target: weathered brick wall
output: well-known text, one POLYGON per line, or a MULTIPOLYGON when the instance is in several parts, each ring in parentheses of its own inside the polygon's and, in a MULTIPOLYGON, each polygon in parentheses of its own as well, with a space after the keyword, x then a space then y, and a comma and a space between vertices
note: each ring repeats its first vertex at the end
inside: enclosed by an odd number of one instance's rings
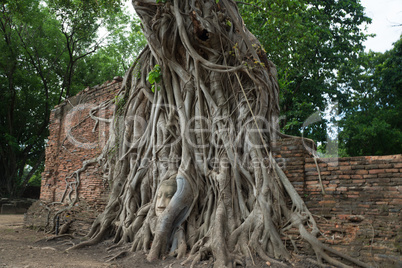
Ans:
MULTIPOLYGON (((53 109, 50 116, 49 136, 46 151, 46 156, 45 169, 42 175, 41 192, 40 199, 49 202, 60 202, 65 195, 64 201, 68 200, 68 195, 71 189, 67 186, 75 187, 76 176, 73 176, 74 171, 82 167, 83 161, 91 159, 99 155, 108 137, 109 123, 102 121, 97 122, 89 116, 89 112, 99 104, 104 101, 112 99, 121 86, 121 78, 117 77, 112 81, 107 81, 103 85, 85 89, 84 91, 60 104, 53 109)), ((102 178, 102 172, 98 164, 94 164, 89 166, 80 176, 80 183, 78 187, 79 198, 84 200, 95 207, 101 207, 105 205, 107 194, 107 189, 102 178)), ((95 116, 101 118, 111 118, 114 106, 104 109, 96 110, 95 116)), ((71 200, 75 197, 71 195, 71 200)))
POLYGON ((379 267, 402 267, 402 223, 402 155, 353 157, 343 158, 318 158, 318 171, 315 162, 300 139, 284 139, 273 143, 273 154, 282 168, 297 190, 316 219, 323 236, 320 239, 341 251, 365 261, 369 261, 379 267), (319 169, 325 194, 323 195, 319 180, 318 172, 319 169))
POLYGON ((304 200, 312 213, 319 216, 319 225, 324 234, 324 241, 345 252, 351 252, 363 260, 369 259, 380 264, 379 267, 402 267, 402 260, 401 256, 402 250, 402 215, 401 211, 402 205, 402 155, 393 155, 389 156, 375 156, 321 159, 325 161, 318 161, 323 184, 326 194, 322 195, 316 166, 312 158, 306 158, 305 167, 305 179, 304 200))
POLYGON ((305 182, 304 169, 306 158, 311 157, 306 148, 308 144, 303 143, 302 139, 293 139, 289 138, 287 139, 281 139, 271 143, 271 147, 273 156, 275 158, 279 165, 292 183, 299 194, 303 194, 305 182))

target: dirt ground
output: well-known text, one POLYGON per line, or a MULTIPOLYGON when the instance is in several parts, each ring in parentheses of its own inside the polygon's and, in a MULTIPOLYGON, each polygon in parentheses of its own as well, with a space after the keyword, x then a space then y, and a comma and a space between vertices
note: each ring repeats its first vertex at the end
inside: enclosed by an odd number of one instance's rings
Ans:
MULTIPOLYGON (((24 227, 23 223, 24 219, 24 215, 0 215, 0 268, 6 267, 19 268, 69 267, 117 267, 122 268, 135 267, 148 268, 163 267, 170 268, 189 267, 190 264, 184 266, 180 265, 183 260, 178 260, 172 257, 150 263, 146 259, 145 254, 140 252, 127 254, 123 257, 115 260, 108 261, 122 251, 121 247, 110 251, 106 251, 112 244, 106 241, 95 246, 73 251, 66 251, 67 248, 76 243, 80 242, 80 240, 67 237, 55 239, 50 239, 54 236, 40 232, 24 227)), ((279 265, 275 264, 269 265, 265 261, 254 259, 256 260, 248 260, 248 265, 245 267, 289 267, 286 265, 279 265)), ((196 267, 200 267, 204 268, 212 267, 212 260, 199 262, 196 267)), ((317 267, 314 265, 301 261, 292 267, 317 267)))
POLYGON ((114 266, 110 263, 106 264, 103 262, 102 255, 92 249, 68 253, 64 252, 63 247, 54 243, 50 243, 46 246, 45 239, 51 237, 42 232, 38 232, 23 227, 23 215, 0 215, 0 267, 26 268, 53 267, 120 267, 114 266))

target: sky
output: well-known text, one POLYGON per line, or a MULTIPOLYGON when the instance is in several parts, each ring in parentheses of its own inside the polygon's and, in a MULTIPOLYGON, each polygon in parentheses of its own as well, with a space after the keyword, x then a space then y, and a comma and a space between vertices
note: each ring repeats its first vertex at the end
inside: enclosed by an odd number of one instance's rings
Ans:
POLYGON ((377 52, 384 52, 393 48, 392 44, 397 41, 400 37, 402 33, 402 26, 396 27, 392 26, 395 25, 402 24, 402 0, 361 0, 361 4, 365 7, 365 14, 372 19, 372 23, 367 27, 367 33, 375 33, 377 37, 371 38, 364 43, 366 47, 366 51, 371 50, 377 52))

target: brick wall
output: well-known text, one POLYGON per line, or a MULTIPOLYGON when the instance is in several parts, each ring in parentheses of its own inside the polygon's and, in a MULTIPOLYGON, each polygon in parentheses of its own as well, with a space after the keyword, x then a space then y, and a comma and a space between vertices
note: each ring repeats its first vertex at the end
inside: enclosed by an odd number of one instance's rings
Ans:
POLYGON ((307 206, 315 217, 323 236, 319 238, 324 242, 341 251, 365 261, 370 261, 378 267, 402 267, 402 168, 402 155, 353 157, 341 158, 317 158, 318 167, 300 139, 284 139, 273 143, 273 153, 279 164, 304 200, 307 206), (323 194, 318 174, 319 169, 325 194, 323 194))
POLYGON ((307 144, 303 144, 302 139, 281 139, 271 143, 272 154, 289 179, 292 183, 299 194, 303 194, 305 183, 304 169, 306 158, 310 158, 310 155, 306 149, 307 144))
POLYGON ((337 248, 345 252, 352 252, 364 260, 369 259, 380 264, 379 267, 402 267, 402 215, 401 211, 402 205, 402 155, 392 155, 390 156, 374 156, 322 159, 326 162, 319 161, 319 167, 326 195, 322 195, 318 177, 318 173, 313 159, 307 158, 305 162, 305 177, 304 200, 312 213, 321 216, 319 224, 326 238, 325 242, 332 244, 337 248))
MULTIPOLYGON (((74 171, 82 167, 82 162, 93 158, 99 155, 108 137, 109 123, 102 121, 97 122, 88 116, 90 111, 102 102, 113 98, 121 86, 121 78, 117 77, 112 81, 107 81, 102 85, 86 89, 77 95, 65 101, 53 109, 50 116, 49 136, 46 151, 46 156, 45 169, 42 174, 42 178, 40 199, 49 202, 59 202, 74 198, 74 196, 68 197, 70 190, 67 185, 76 186, 70 182, 75 182, 76 178, 73 174, 74 171)), ((102 178, 102 174, 99 165, 95 164, 90 166, 80 175, 80 184, 78 188, 79 198, 84 200, 95 207, 101 207, 105 205, 107 194, 107 188, 102 178)), ((96 111, 95 116, 101 118, 111 118, 113 111, 113 105, 107 109, 101 109, 96 111)))

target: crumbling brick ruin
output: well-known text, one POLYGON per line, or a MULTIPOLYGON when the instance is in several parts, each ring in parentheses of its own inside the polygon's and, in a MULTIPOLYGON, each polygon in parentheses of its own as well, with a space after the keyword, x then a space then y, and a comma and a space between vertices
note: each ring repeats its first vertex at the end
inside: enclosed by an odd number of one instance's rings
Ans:
MULTIPOLYGON (((322 232, 322 240, 343 252, 347 252, 365 261, 369 261, 381 267, 402 267, 402 223, 402 155, 337 158, 326 158, 318 159, 318 167, 301 139, 281 139, 272 144, 274 155, 317 220, 322 232), (322 186, 317 175, 321 176, 322 186)), ((113 98, 121 85, 121 78, 116 77, 113 81, 108 81, 101 86, 87 89, 56 107, 51 113, 50 135, 46 152, 45 170, 42 175, 41 200, 48 202, 60 202, 68 186, 70 174, 82 166, 82 161, 90 159, 98 155, 108 136, 109 123, 100 121, 98 126, 88 115, 90 109, 101 102, 113 98)), ((81 181, 78 190, 80 200, 86 202, 100 211, 105 204, 108 193, 107 184, 103 177, 98 165, 91 165, 81 176, 81 181)), ((96 116, 104 118, 111 118, 113 110, 109 109, 96 116)), ((293 239, 297 241, 296 235, 293 239)))
MULTIPOLYGON (((68 177, 72 175, 72 172, 82 167, 82 162, 98 156, 107 140, 109 127, 109 123, 104 121, 97 122, 88 116, 91 109, 95 107, 102 102, 113 98, 121 86, 122 77, 116 77, 111 81, 106 81, 103 85, 85 89, 77 95, 70 98, 54 108, 51 112, 50 116, 49 137, 47 143, 45 169, 42 175, 41 190, 40 199, 48 202, 55 202, 66 201, 67 196, 70 191, 69 186, 70 179, 68 177)), ((81 175, 80 185, 78 189, 79 198, 85 201, 92 206, 101 209, 106 205, 107 191, 107 182, 103 178, 99 165, 90 165, 81 175)), ((102 109, 95 115, 101 118, 108 119, 112 118, 114 106, 112 106, 108 109, 102 109)))

